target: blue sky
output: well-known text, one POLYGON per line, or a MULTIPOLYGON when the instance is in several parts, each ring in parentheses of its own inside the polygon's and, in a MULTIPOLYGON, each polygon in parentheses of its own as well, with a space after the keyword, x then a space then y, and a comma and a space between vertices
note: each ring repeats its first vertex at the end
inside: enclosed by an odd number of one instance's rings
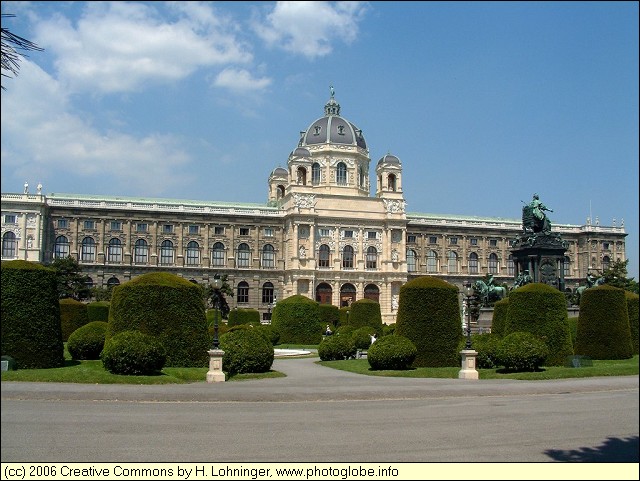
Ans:
POLYGON ((15 79, 2 78, 1 192, 21 192, 26 180, 33 187, 41 181, 46 192, 260 203, 267 202, 267 177, 276 166, 284 166, 302 131, 321 116, 332 84, 343 116, 364 131, 373 165, 388 151, 402 160, 403 186, 409 212, 520 218, 521 201, 529 201, 534 191, 553 212, 548 215, 553 223, 584 224, 588 217, 604 226, 625 224, 630 275, 638 279, 638 90, 638 2, 22 2, 2 1, 2 13, 16 14, 2 25, 46 49, 29 53, 15 79))

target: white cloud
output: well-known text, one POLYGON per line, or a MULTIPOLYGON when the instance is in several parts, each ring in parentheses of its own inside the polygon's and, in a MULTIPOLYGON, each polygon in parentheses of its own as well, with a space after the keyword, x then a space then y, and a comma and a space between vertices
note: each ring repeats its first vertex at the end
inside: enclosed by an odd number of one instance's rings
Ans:
POLYGON ((217 75, 213 83, 218 87, 224 87, 236 91, 249 91, 262 90, 271 84, 272 80, 266 77, 258 78, 253 78, 249 71, 242 69, 229 68, 225 69, 217 75))
POLYGON ((178 140, 169 135, 151 134, 139 138, 119 132, 101 131, 93 127, 69 109, 68 99, 56 81, 34 64, 26 60, 21 65, 19 81, 13 82, 2 96, 2 171, 18 178, 30 178, 51 179, 56 175, 73 176, 91 184, 100 185, 109 182, 111 191, 134 191, 144 195, 159 195, 188 180, 186 175, 180 173, 189 171, 187 165, 192 161, 180 147, 178 140))
POLYGON ((169 4, 179 16, 174 22, 160 19, 153 3, 105 2, 87 2, 85 10, 75 26, 61 15, 38 22, 36 38, 37 43, 56 56, 55 64, 60 80, 76 91, 95 90, 106 92, 119 92, 136 90, 150 81, 172 81, 186 77, 198 68, 250 62, 253 58, 248 47, 241 42, 233 31, 237 28, 230 20, 220 21, 209 5, 196 2, 187 2, 183 5, 169 4))
POLYGON ((264 23, 254 23, 254 29, 258 35, 270 45, 279 47, 287 51, 305 56, 310 59, 327 55, 333 51, 335 41, 341 41, 349 44, 357 38, 358 32, 358 22, 367 8, 367 2, 284 1, 278 2, 272 12, 268 14, 264 23))

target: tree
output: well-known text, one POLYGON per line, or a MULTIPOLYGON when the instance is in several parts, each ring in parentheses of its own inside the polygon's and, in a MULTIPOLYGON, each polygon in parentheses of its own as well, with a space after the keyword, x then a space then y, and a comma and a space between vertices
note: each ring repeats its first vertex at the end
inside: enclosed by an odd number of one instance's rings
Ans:
MULTIPOLYGON (((13 76, 17 76, 20 67, 19 63, 21 59, 27 56, 19 51, 41 51, 45 50, 36 44, 20 36, 13 34, 7 28, 1 27, 1 62, 2 76, 9 78, 13 76)), ((2 19, 14 17, 16 16, 12 14, 1 14, 2 19)), ((3 85, 0 89, 7 90, 3 85)))
POLYGON ((78 261, 74 258, 69 256, 65 258, 57 258, 52 262, 50 267, 56 270, 57 274, 57 278, 58 294, 60 299, 68 298, 72 298, 76 300, 88 299, 91 295, 90 290, 87 286, 87 276, 82 275, 78 261))
POLYGON ((220 310, 223 319, 227 319, 230 311, 230 308, 226 300, 225 296, 234 296, 233 290, 228 281, 228 277, 226 274, 221 277, 222 285, 220 289, 214 289, 211 284, 205 287, 205 300, 208 308, 216 308, 220 310))
POLYGON ((639 292, 639 286, 637 281, 635 281, 633 277, 629 278, 627 276, 627 266, 629 261, 628 259, 624 261, 617 260, 610 264, 610 266, 602 272, 602 276, 605 280, 605 284, 616 287, 638 294, 639 292))

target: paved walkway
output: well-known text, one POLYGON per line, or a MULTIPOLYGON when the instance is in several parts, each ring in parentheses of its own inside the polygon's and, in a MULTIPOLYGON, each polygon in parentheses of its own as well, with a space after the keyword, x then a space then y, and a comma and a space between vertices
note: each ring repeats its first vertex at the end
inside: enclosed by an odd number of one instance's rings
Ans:
POLYGON ((638 390, 638 376, 595 377, 545 381, 491 380, 479 380, 381 377, 356 374, 317 365, 318 358, 275 359, 272 369, 284 373, 287 377, 256 380, 226 382, 209 384, 203 381, 189 384, 147 385, 8 382, 1 382, 1 399, 94 400, 106 400, 160 402, 233 402, 329 401, 344 400, 391 400, 480 396, 527 395, 630 390, 638 390))

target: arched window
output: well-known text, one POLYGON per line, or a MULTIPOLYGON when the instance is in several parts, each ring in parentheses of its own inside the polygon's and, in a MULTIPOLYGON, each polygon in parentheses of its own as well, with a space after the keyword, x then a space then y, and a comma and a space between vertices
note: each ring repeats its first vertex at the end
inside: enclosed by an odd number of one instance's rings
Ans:
MULTIPOLYGON (((515 276, 515 265, 514 261, 513 256, 511 253, 508 257, 507 262, 507 267, 508 275, 512 277, 515 276)), ((568 275, 568 274, 569 273, 565 274, 568 275)))
POLYGON ((162 241, 160 252, 160 265, 172 265, 174 262, 174 247, 173 243, 169 240, 162 241))
POLYGON ((366 286, 365 285, 364 294, 364 298, 372 300, 379 302, 379 298, 380 294, 379 288, 374 284, 370 284, 366 286))
POLYGON ((430 273, 437 273, 438 269, 438 257, 436 252, 432 250, 430 250, 427 254, 427 272, 430 273))
POLYGON ((245 243, 241 243, 238 247, 237 252, 237 267, 242 268, 250 267, 250 250, 249 245, 245 243))
POLYGON ((7 258, 9 259, 17 257, 17 242, 15 234, 9 231, 3 235, 2 242, 2 258, 7 258))
POLYGON ((277 199, 280 199, 284 197, 285 193, 285 187, 282 185, 278 185, 277 188, 277 199))
POLYGON ((456 253, 452 251, 448 253, 447 259, 448 273, 457 273, 458 271, 458 257, 456 253))
POLYGON ((367 248, 366 261, 366 269, 377 269, 377 251, 375 247, 371 246, 367 248))
POLYGON ((220 242, 215 242, 212 248, 212 266, 217 267, 224 267, 226 263, 225 262, 225 249, 224 245, 220 242))
POLYGON ((64 236, 58 236, 55 241, 54 248, 54 258, 58 259, 62 259, 68 257, 69 257, 70 245, 68 239, 64 236))
POLYGON ((321 180, 321 175, 320 164, 316 162, 312 166, 312 184, 315 185, 319 185, 321 180))
POLYGON ((345 269, 353 269, 354 265, 354 251, 352 246, 348 245, 346 246, 345 246, 343 250, 342 267, 345 269))
POLYGON ((262 252, 262 268, 275 268, 275 254, 274 247, 270 244, 264 244, 262 252))
POLYGON ((316 288, 316 301, 322 304, 332 304, 332 289, 330 285, 326 283, 320 283, 316 288))
POLYGON ((358 185, 362 188, 364 188, 365 184, 365 176, 363 167, 359 167, 358 172, 358 185))
POLYGON ((393 174, 389 174, 388 177, 388 189, 391 191, 396 191, 396 176, 393 174))
POLYGON ((565 278, 570 276, 570 258, 567 256, 565 256, 564 259, 563 267, 564 271, 563 274, 565 278))
POLYGON ((200 255, 199 244, 195 241, 191 241, 187 244, 186 257, 186 264, 190 266, 196 266, 200 264, 200 255))
POLYGON ((119 238, 112 238, 109 242, 108 247, 107 258, 108 262, 118 263, 122 261, 122 244, 119 238))
POLYGON ((272 304, 274 299, 274 287, 272 283, 270 282, 265 282, 262 287, 262 303, 265 304, 272 304))
POLYGON ((95 240, 91 237, 85 237, 82 241, 80 260, 84 262, 95 262, 96 256, 96 244, 95 240))
POLYGON ((478 256, 475 252, 471 252, 469 256, 469 274, 478 274, 479 270, 478 265, 478 256))
POLYGON ((107 284, 107 288, 111 289, 112 288, 119 285, 120 283, 120 281, 115 276, 108 279, 107 284))
POLYGON ((299 185, 306 185, 307 181, 306 176, 307 176, 307 172, 305 168, 303 167, 298 167, 297 172, 297 181, 299 185))
POLYGON ((247 282, 243 281, 238 283, 237 290, 237 302, 240 304, 245 304, 249 302, 249 286, 247 282))
POLYGON ((323 268, 328 268, 330 265, 330 249, 328 245, 323 244, 319 247, 318 262, 318 267, 323 268))
POLYGON ((92 278, 90 276, 86 276, 85 279, 85 285, 86 289, 90 290, 91 289, 94 287, 94 283, 92 278))
POLYGON ((492 252, 489 256, 488 261, 488 272, 491 274, 497 274, 499 270, 499 263, 497 254, 493 253, 492 252))
POLYGON ((608 256, 604 256, 602 259, 602 270, 604 271, 609 269, 610 267, 610 257, 608 256))
POLYGON ((336 167, 336 183, 339 185, 347 185, 347 167, 345 163, 343 162, 339 162, 336 167))
POLYGON ((356 300, 356 288, 352 284, 346 283, 341 287, 340 292, 340 307, 346 307, 356 300))
POLYGON ((148 244, 146 240, 142 239, 138 239, 134 246, 134 264, 147 264, 149 251, 148 244))
POLYGON ((417 270, 416 261, 417 257, 416 252, 412 249, 407 249, 406 257, 407 261, 407 271, 410 272, 416 272, 417 270))

